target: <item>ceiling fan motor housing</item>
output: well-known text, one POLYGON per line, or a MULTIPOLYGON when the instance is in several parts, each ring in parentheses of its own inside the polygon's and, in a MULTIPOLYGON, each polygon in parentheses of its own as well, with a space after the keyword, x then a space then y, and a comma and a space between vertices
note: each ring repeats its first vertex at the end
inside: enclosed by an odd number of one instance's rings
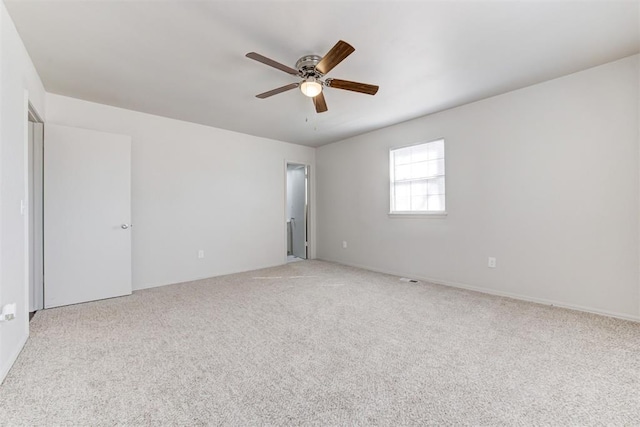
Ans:
POLYGON ((315 68, 322 58, 321 56, 315 55, 307 55, 302 57, 297 61, 295 66, 299 71, 301 76, 305 78, 312 77, 317 78, 315 79, 321 78, 324 74, 321 73, 315 68))

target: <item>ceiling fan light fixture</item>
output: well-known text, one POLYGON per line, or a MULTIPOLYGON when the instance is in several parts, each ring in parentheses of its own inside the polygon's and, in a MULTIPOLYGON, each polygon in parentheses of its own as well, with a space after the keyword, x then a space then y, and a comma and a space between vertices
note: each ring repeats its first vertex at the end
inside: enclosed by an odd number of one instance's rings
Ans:
POLYGON ((301 92, 308 97, 314 97, 318 95, 322 92, 322 85, 314 79, 315 78, 310 77, 300 85, 301 92))
POLYGON ((261 100, 299 87, 304 96, 312 98, 316 113, 322 113, 328 111, 324 95, 324 87, 351 91, 375 96, 379 88, 378 86, 351 81, 329 78, 325 79, 327 74, 356 50, 350 45, 340 39, 323 58, 317 55, 305 55, 298 59, 294 69, 255 52, 246 53, 246 57, 289 74, 297 78, 297 82, 293 83, 256 95, 261 100))

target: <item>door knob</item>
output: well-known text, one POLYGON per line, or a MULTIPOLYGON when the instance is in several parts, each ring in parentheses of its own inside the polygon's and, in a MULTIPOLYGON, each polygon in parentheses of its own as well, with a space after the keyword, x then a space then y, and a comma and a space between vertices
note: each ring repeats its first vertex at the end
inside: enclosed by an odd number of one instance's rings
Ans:
POLYGON ((127 229, 133 226, 129 224, 123 224, 122 223, 121 228, 126 230, 127 229))

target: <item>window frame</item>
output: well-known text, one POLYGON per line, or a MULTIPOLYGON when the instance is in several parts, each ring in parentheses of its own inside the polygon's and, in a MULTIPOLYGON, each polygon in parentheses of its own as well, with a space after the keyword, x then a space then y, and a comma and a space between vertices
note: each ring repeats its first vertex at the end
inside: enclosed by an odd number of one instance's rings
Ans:
POLYGON ((401 146, 397 146, 389 148, 389 209, 388 216, 391 218, 446 218, 447 214, 448 214, 446 209, 447 205, 446 177, 447 173, 446 160, 446 141, 444 137, 440 137, 431 140, 418 142, 401 146), (445 182, 444 199, 445 209, 437 211, 430 210, 422 211, 400 211, 394 210, 395 204, 394 202, 395 192, 394 186, 395 182, 395 168, 393 152, 402 149, 420 145, 424 145, 442 140, 444 148, 444 155, 443 160, 445 164, 443 178, 445 182))

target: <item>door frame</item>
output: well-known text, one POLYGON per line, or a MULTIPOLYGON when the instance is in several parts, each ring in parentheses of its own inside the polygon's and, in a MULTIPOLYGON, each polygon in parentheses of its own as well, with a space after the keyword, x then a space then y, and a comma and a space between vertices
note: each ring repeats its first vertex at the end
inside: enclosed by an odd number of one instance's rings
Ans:
POLYGON ((306 248, 305 247, 306 260, 311 259, 311 251, 310 232, 311 228, 310 224, 311 200, 311 166, 308 162, 293 161, 285 159, 284 166, 284 203, 282 216, 284 219, 284 232, 283 243, 284 263, 286 264, 288 260, 287 249, 287 207, 288 199, 287 195, 288 169, 288 165, 300 166, 304 166, 305 170, 305 200, 305 212, 304 216, 305 220, 305 226, 306 248))
POLYGON ((44 309, 44 238, 43 234, 44 226, 43 198, 44 188, 42 179, 44 171, 44 121, 29 99, 28 92, 25 90, 25 102, 26 106, 25 119, 25 199, 22 204, 23 208, 25 231, 25 274, 27 313, 32 312, 32 290, 34 294, 34 311, 44 309), (33 145, 33 150, 30 150, 29 129, 30 123, 40 124, 43 128, 41 138, 37 143, 34 138, 33 145), (34 219, 39 216, 40 222, 38 231, 36 226, 31 230, 33 223, 31 222, 32 214, 34 219), (32 166, 37 161, 40 165, 38 172, 32 166), (31 284, 32 276, 35 281, 33 290, 31 284), (40 201, 36 202, 34 197, 40 195, 40 201), (40 183, 36 186, 36 178, 40 178, 40 183), (33 188, 28 184, 33 179, 33 188), (33 242, 30 236, 33 232, 33 242), (33 197, 34 203, 30 203, 33 197))

